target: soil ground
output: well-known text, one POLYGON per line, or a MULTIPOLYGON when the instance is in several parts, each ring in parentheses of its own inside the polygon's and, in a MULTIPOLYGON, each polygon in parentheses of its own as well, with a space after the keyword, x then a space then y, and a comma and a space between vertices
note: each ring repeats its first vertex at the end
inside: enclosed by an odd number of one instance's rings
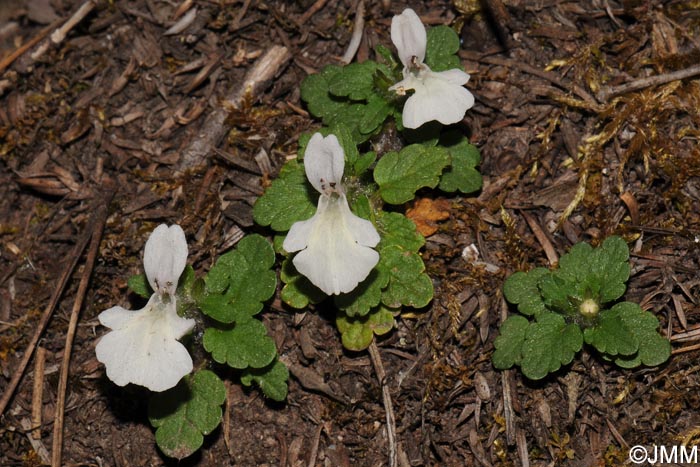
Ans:
MULTIPOLYGON (((356 60, 372 59, 375 44, 390 46, 390 18, 411 5, 428 25, 448 24, 462 35, 461 56, 476 103, 459 126, 481 150, 484 188, 472 196, 420 195, 443 214, 422 253, 437 293, 428 308, 403 312, 393 332, 377 341, 396 418, 399 466, 625 466, 631 445, 695 445, 700 435, 698 349, 692 338, 677 338, 699 326, 700 210, 700 83, 691 72, 700 57, 700 12, 694 2, 683 0, 490 0, 366 1, 364 36, 356 60), (498 326, 509 311, 501 292, 504 279, 516 270, 549 265, 578 241, 597 242, 612 234, 623 235, 632 249, 632 274, 625 297, 658 316, 663 334, 674 338, 674 355, 663 367, 621 370, 584 351, 562 371, 536 383, 514 370, 496 371, 490 362, 498 326), (461 252, 474 243, 487 267, 466 260, 461 252), (689 69, 688 78, 656 82, 649 78, 689 69)), ((51 451, 59 372, 75 299, 84 298, 72 352, 65 407, 63 466, 388 466, 388 444, 380 385, 368 354, 344 352, 329 312, 322 307, 304 312, 285 310, 274 300, 262 317, 292 371, 287 402, 276 405, 234 382, 227 385, 226 418, 198 454, 177 463, 158 452, 146 414, 147 391, 134 387, 119 388, 107 380, 93 350, 104 330, 95 317, 110 305, 141 306, 138 298, 127 293, 126 278, 141 271, 143 244, 157 223, 180 223, 188 235, 191 265, 202 274, 246 232, 271 233, 252 224, 251 206, 288 157, 295 155, 298 136, 319 126, 300 102, 299 84, 305 76, 340 60, 351 38, 358 1, 195 0, 193 21, 183 31, 165 35, 185 1, 137 0, 100 1, 59 43, 9 56, 36 38, 40 44, 84 3, 80 0, 4 0, 0 1, 0 224, 0 394, 6 392, 63 274, 78 260, 38 346, 46 353, 44 371, 35 372, 34 356, 0 422, 0 465, 41 466, 51 451), (182 152, 205 135, 204 122, 240 84, 257 59, 276 44, 287 48, 292 57, 275 68, 275 77, 237 109, 226 109, 225 137, 203 156, 183 163, 182 152), (114 189, 89 288, 78 290, 86 259, 78 246, 114 189), (33 407, 43 415, 36 437, 31 431, 33 407), (40 401, 32 396, 34 385, 44 381, 40 401)))

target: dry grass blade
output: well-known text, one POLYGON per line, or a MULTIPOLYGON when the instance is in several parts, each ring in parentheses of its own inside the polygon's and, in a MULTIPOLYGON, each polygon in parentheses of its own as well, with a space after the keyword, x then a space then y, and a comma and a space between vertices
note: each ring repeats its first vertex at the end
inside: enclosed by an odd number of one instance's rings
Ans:
POLYGON ((74 270, 78 262, 92 235, 94 223, 91 222, 86 228, 83 234, 79 239, 69 256, 70 260, 63 271, 56 285, 53 293, 49 302, 36 326, 35 332, 25 350, 22 360, 15 370, 12 378, 6 388, 0 401, 0 415, 3 414, 17 387, 32 356, 40 338, 43 333, 74 270))
POLYGON ((85 265, 71 313, 62 360, 59 383, 57 391, 56 414, 55 412, 52 453, 52 467, 61 467, 65 402, 69 368, 73 341, 77 327, 79 315, 89 283, 93 268, 97 257, 108 212, 108 206, 114 194, 108 192, 93 216, 89 231, 91 235, 91 240, 85 265))
POLYGON ((397 456, 396 427, 395 418, 392 401, 388 386, 386 383, 386 375, 379 351, 375 340, 373 339, 368 349, 373 366, 382 389, 382 397, 386 415, 387 431, 387 435, 389 446, 389 467, 397 467, 397 456))

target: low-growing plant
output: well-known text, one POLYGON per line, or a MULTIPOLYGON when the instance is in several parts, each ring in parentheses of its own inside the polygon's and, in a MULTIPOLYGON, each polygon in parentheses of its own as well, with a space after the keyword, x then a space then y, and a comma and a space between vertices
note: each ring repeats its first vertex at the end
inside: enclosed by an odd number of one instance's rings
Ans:
POLYGON ((254 218, 259 225, 271 227, 277 233, 276 250, 284 257, 281 268, 282 300, 292 308, 301 309, 332 296, 337 310, 336 322, 345 348, 358 351, 368 348, 375 335, 388 333, 394 327, 394 318, 402 307, 424 308, 433 297, 433 286, 418 252, 425 242, 413 223, 401 213, 401 205, 414 199, 419 189, 438 187, 441 191, 471 193, 481 188, 481 176, 475 168, 480 161, 479 151, 457 130, 443 131, 443 125, 461 121, 467 109, 473 105, 473 96, 463 86, 469 78, 456 55, 459 45, 458 37, 449 27, 440 26, 426 30, 413 10, 408 9, 393 18, 391 36, 398 49, 399 61, 384 46, 377 47, 378 60, 341 66, 328 65, 318 74, 308 76, 301 85, 301 95, 313 115, 320 118, 325 125, 317 134, 300 136, 298 157, 286 163, 279 175, 254 206, 254 218), (374 151, 372 140, 395 129, 399 131, 398 148, 383 154, 374 151))
POLYGON ((415 198, 417 190, 436 187, 445 192, 471 193, 482 187, 478 170, 479 151, 458 131, 441 127, 461 121, 475 99, 463 86, 470 77, 462 69, 456 54, 460 41, 452 30, 441 25, 427 32, 414 12, 409 8, 392 20, 391 38, 397 47, 399 61, 381 45, 377 50, 378 60, 344 66, 331 65, 302 82, 301 94, 311 113, 327 125, 314 134, 300 136, 298 158, 288 161, 252 210, 257 223, 275 230, 274 247, 258 234, 243 238, 234 251, 222 255, 204 277, 196 278, 192 267, 186 267, 187 245, 181 227, 160 225, 147 242, 144 255, 145 274, 130 278, 129 287, 149 301, 142 310, 130 311, 117 306, 103 312, 98 319, 111 330, 97 343, 97 358, 106 365, 107 376, 118 385, 137 384, 154 391, 148 410, 158 446, 166 455, 182 459, 200 448, 204 437, 220 424, 225 393, 223 382, 215 372, 225 365, 233 369, 243 385, 257 384, 268 398, 280 401, 286 398, 288 373, 262 323, 255 317, 276 291, 275 251, 283 257, 279 268, 282 281, 281 300, 292 308, 301 309, 332 296, 337 310, 336 322, 345 348, 358 351, 368 348, 375 336, 390 332, 401 307, 423 308, 433 299, 433 285, 419 252, 425 241, 411 221, 401 213, 403 204, 415 198), (372 139, 399 132, 394 150, 381 154, 373 149, 372 139), (193 362, 188 350, 200 342, 215 362, 193 362), (197 328, 196 338, 178 342, 197 328))
POLYGON ((195 329, 202 331, 201 343, 215 362, 235 369, 241 383, 249 387, 254 381, 267 397, 280 402, 286 398, 288 371, 278 359, 276 347, 262 323, 255 317, 275 292, 277 281, 275 272, 271 268, 276 260, 272 245, 260 235, 251 235, 243 238, 234 250, 221 256, 203 278, 196 278, 192 266, 186 266, 187 246, 184 231, 178 226, 159 225, 147 240, 144 255, 145 275, 132 276, 127 284, 138 295, 150 299, 144 309, 132 311, 116 306, 99 314, 100 323, 112 330, 101 338, 96 347, 97 359, 106 365, 107 376, 119 386, 130 383, 143 386, 154 392, 149 400, 149 418, 156 431, 155 440, 165 455, 181 459, 190 455, 202 446, 203 436, 214 430, 221 421, 225 390, 223 382, 211 369, 218 369, 212 362, 198 362, 196 371, 188 349, 199 343, 199 339, 188 339, 185 344, 177 341, 195 329))
POLYGON ((602 358, 624 368, 632 368, 640 365, 655 366, 664 362, 670 357, 670 342, 658 333, 659 321, 651 312, 642 310, 638 304, 619 300, 625 292, 630 272, 628 246, 619 236, 608 237, 597 249, 586 243, 579 243, 560 259, 558 269, 536 268, 528 272, 516 272, 507 279, 504 286, 505 299, 517 306, 520 315, 509 316, 504 322, 494 343, 496 349, 493 355, 494 367, 504 370, 515 365, 520 367, 524 375, 533 380, 538 380, 570 363, 585 343, 597 351, 602 358))

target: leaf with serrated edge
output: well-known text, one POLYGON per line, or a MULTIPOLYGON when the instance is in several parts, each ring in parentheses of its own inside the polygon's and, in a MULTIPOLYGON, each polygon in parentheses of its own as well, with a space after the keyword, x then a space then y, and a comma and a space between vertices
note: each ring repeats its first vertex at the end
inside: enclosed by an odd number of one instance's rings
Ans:
POLYGON ((223 323, 229 323, 240 320, 246 320, 251 316, 256 314, 262 309, 263 303, 273 295, 276 287, 276 273, 270 269, 275 264, 275 253, 270 243, 264 238, 256 233, 243 238, 234 250, 219 257, 217 261, 205 278, 208 293, 200 305, 203 312, 209 316, 223 323))
POLYGON ((440 175, 449 162, 450 158, 448 153, 440 147, 427 147, 416 144, 403 148, 400 153, 390 152, 384 155, 375 166, 374 177, 380 188, 380 194, 387 203, 394 204, 400 204, 413 199, 416 191, 423 187, 433 188, 438 184, 440 175))
POLYGON ((380 250, 380 259, 378 267, 387 268, 390 278, 389 282, 382 294, 382 303, 391 308, 397 308, 403 305, 418 308, 426 306, 432 298, 434 291, 432 281, 424 272, 425 266, 422 259, 417 253, 404 250, 396 246, 390 246, 380 250))
POLYGON ((241 376, 241 383, 249 387, 254 382, 258 385, 266 396, 276 401, 282 401, 286 398, 288 391, 288 387, 287 382, 289 374, 287 367, 280 360, 276 360, 270 365, 261 369, 248 369, 244 371, 241 376))
POLYGON ((625 302, 616 304, 609 310, 601 312, 601 321, 596 328, 586 329, 586 342, 590 342, 600 352, 613 356, 620 355, 615 359, 615 363, 624 368, 631 368, 641 365, 654 366, 665 362, 670 356, 670 342, 658 333, 659 321, 652 313, 642 310, 637 303, 625 302), (619 348, 621 343, 615 341, 621 334, 626 335, 626 340, 638 344, 630 351, 631 346, 626 347, 624 354, 619 348))
POLYGON ((424 237, 418 233, 416 226, 412 221, 402 214, 393 212, 385 212, 377 218, 377 225, 381 238, 378 248, 381 249, 390 246, 397 246, 409 251, 417 252, 425 243, 424 237))
POLYGON ((149 419, 152 425, 157 428, 155 438, 159 447, 167 456, 182 459, 190 455, 200 448, 203 442, 203 436, 212 432, 220 423, 222 416, 221 406, 226 398, 225 386, 213 372, 206 370, 201 370, 195 374, 187 376, 174 388, 164 392, 153 394, 149 404, 149 419))
POLYGON ((385 268, 378 266, 370 272, 367 278, 358 285, 355 289, 348 293, 337 295, 334 299, 336 307, 343 310, 350 317, 358 317, 367 314, 371 309, 379 304, 382 296, 382 291, 388 283, 390 277, 385 268))
POLYGON ((525 376, 533 380, 541 379, 549 373, 557 371, 561 366, 570 363, 577 352, 581 349, 583 342, 583 336, 579 327, 574 324, 566 324, 563 317, 554 313, 546 312, 537 315, 536 322, 530 323, 525 341, 522 348, 522 355, 521 368, 525 376))
POLYGON ((515 365, 519 365, 522 358, 522 349, 530 322, 522 316, 514 315, 506 319, 501 326, 499 332, 499 336, 495 338, 494 345, 495 349, 492 359, 495 368, 500 369, 507 369, 515 365))
POLYGON ((353 100, 365 100, 374 94, 374 73, 377 67, 377 63, 370 60, 360 63, 353 63, 342 68, 340 72, 334 75, 329 81, 329 90, 332 94, 337 96, 348 97, 353 100))
POLYGON ((371 134, 381 126, 392 111, 391 105, 379 96, 373 95, 368 100, 358 124, 358 128, 361 134, 367 135, 371 134))
POLYGON ((426 63, 432 70, 437 72, 456 68, 462 69, 459 58, 455 55, 458 51, 460 45, 459 38, 455 32, 447 26, 442 25, 431 28, 427 32, 426 63))
POLYGON ((307 181, 303 165, 292 159, 283 166, 278 176, 256 202, 253 209, 253 215, 257 224, 264 226, 269 226, 274 230, 280 232, 288 231, 295 222, 308 219, 315 213, 317 196, 311 185, 307 181))
MULTIPOLYGON (((638 305, 626 302, 617 305, 608 310, 600 311, 598 322, 595 327, 584 329, 584 335, 586 343, 596 348, 599 352, 613 356, 619 355, 628 356, 637 352, 639 347, 639 341, 634 330, 629 328, 628 324, 636 326, 640 314, 644 313, 638 305)), ((654 332, 659 322, 654 318, 654 332)))
POLYGON ((310 112, 317 117, 322 117, 337 112, 338 108, 345 105, 343 101, 339 101, 331 96, 329 92, 329 83, 334 77, 342 71, 341 67, 334 65, 328 65, 319 73, 307 76, 302 82, 300 87, 302 100, 306 102, 310 112))
POLYGON ((482 188, 482 177, 475 167, 480 163, 480 154, 478 149, 473 145, 469 143, 468 139, 455 130, 442 136, 440 140, 442 144, 447 150, 451 157, 451 164, 442 175, 439 187, 442 191, 451 192, 459 191, 463 193, 472 193, 482 188))
POLYGON ((363 317, 356 318, 352 318, 341 312, 337 313, 336 324, 341 335, 341 339, 344 347, 349 350, 356 351, 361 351, 365 349, 370 345, 374 335, 384 335, 393 329, 394 323, 394 317, 391 309, 383 306, 379 306, 363 317))
POLYGON ((326 294, 315 286, 304 276, 299 273, 294 266, 291 257, 286 257, 282 264, 280 278, 285 284, 281 292, 281 298, 283 302, 295 309, 302 309, 308 306, 309 303, 318 303, 326 298, 326 294))
POLYGON ((274 342, 267 334, 266 329, 262 323, 254 318, 247 321, 237 323, 232 327, 210 327, 206 329, 203 338, 204 348, 211 353, 215 361, 219 363, 225 363, 233 368, 242 369, 249 367, 256 368, 261 368, 266 366, 274 359, 277 354, 274 342))
POLYGON ((526 273, 524 272, 517 272, 508 277, 504 284, 503 293, 508 302, 518 305, 519 312, 525 315, 532 316, 546 311, 546 307, 543 301, 538 287, 538 283, 542 277, 550 273, 546 268, 536 268, 526 273))

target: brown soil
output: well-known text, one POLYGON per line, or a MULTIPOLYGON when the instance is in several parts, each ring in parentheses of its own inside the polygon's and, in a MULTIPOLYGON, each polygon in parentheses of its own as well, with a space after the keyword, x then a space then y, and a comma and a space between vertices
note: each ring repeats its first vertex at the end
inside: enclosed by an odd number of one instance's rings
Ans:
MULTIPOLYGON (((42 55, 29 48, 0 72, 0 392, 6 392, 63 274, 71 275, 38 346, 45 350, 45 371, 36 373, 34 356, 0 420, 0 465, 41 466, 51 451, 60 367, 75 299, 84 298, 72 351, 63 429, 63 465, 74 466, 372 466, 389 465, 382 389, 368 355, 344 352, 329 312, 322 307, 299 314, 270 305, 262 316, 284 359, 294 365, 287 402, 275 405, 230 379, 225 420, 196 455, 177 463, 158 452, 146 414, 147 392, 135 387, 119 388, 107 380, 93 350, 98 337, 106 331, 95 320, 100 311, 115 304, 138 306, 140 300, 127 294, 126 278, 141 271, 142 248, 149 231, 160 222, 181 224, 189 237, 190 263, 201 274, 245 232, 271 233, 252 224, 251 205, 285 160, 295 153, 298 135, 319 125, 304 110, 298 86, 306 75, 340 59, 349 43, 358 0, 329 1, 314 13, 312 0, 224 1, 197 0, 195 21, 179 34, 164 35, 182 1, 102 0, 58 45, 49 43, 42 55), (228 112, 225 138, 200 158, 183 165, 181 154, 203 137, 204 120, 222 109, 222 99, 236 92, 257 58, 275 45, 285 45, 291 55, 257 94, 228 112), (87 255, 77 248, 114 189, 89 288, 78 293, 87 255), (30 431, 33 407, 41 407, 42 422, 36 439, 30 431), (43 381, 42 402, 32 402, 35 380, 43 381)), ((500 292, 504 279, 515 270, 550 264, 579 240, 595 242, 612 234, 622 235, 631 245, 633 272, 625 298, 656 314, 670 337, 697 327, 700 218, 700 83, 692 77, 659 83, 647 80, 630 90, 618 86, 696 66, 699 55, 700 14, 690 1, 634 0, 439 0, 367 2, 365 35, 356 59, 371 58, 374 44, 389 44, 391 16, 411 5, 427 24, 451 24, 462 33, 461 56, 477 101, 460 126, 483 153, 484 189, 475 196, 455 197, 438 205, 450 215, 434 221, 423 255, 437 292, 427 309, 402 313, 395 330, 378 342, 395 411, 400 466, 616 466, 625 464, 630 445, 696 443, 700 434, 698 355, 692 340, 674 342, 674 356, 662 367, 623 371, 585 352, 560 372, 534 384, 516 370, 496 371, 491 364, 494 337, 508 310, 500 292), (493 272, 464 260, 462 250, 473 242, 493 272)), ((0 6, 0 60, 34 39, 40 40, 77 11, 83 0, 10 0, 0 6)))

